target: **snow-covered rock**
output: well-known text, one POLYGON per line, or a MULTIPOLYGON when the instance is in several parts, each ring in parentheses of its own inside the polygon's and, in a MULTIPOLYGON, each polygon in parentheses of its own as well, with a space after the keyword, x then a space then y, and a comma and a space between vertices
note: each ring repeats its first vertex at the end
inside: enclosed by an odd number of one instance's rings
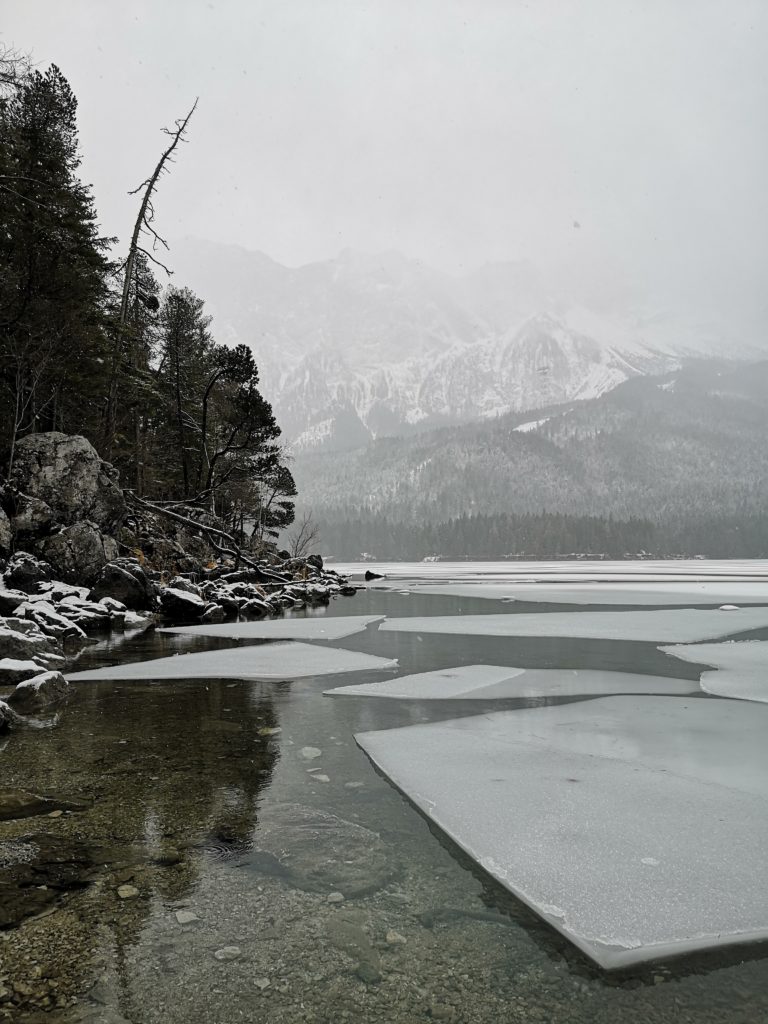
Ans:
POLYGON ((66 699, 69 695, 70 685, 59 671, 47 671, 34 676, 19 683, 7 699, 7 703, 15 710, 24 714, 37 711, 66 699))
POLYGON ((0 686, 14 686, 24 680, 39 674, 45 667, 32 659, 25 659, 1 658, 0 663, 0 686))
POLYGON ((162 610, 167 617, 176 620, 198 620, 206 610, 207 602, 196 594, 173 588, 167 587, 160 590, 159 597, 162 610))
POLYGON ((118 559, 110 562, 102 568, 94 585, 89 594, 91 600, 98 602, 105 598, 115 598, 126 607, 135 611, 151 609, 154 605, 155 588, 138 562, 127 559, 118 559))

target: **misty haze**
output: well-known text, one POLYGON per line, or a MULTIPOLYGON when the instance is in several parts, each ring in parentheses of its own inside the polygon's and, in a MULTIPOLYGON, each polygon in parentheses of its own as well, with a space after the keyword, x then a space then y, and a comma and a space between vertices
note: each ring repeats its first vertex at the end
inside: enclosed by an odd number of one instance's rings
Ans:
POLYGON ((758 1024, 768 1016, 768 900, 762 883, 768 842, 768 144, 768 8, 759 0, 583 0, 313 0, 133 3, 0 0, 0 940, 0 1024, 217 1024, 222 1021, 496 1024, 758 1024))

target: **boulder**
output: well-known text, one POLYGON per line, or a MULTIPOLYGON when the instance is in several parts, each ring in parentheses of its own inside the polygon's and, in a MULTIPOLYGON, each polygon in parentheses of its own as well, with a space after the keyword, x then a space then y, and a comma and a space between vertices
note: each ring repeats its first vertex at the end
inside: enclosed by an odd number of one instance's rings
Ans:
POLYGON ((212 603, 207 605, 201 617, 202 624, 213 624, 223 622, 226 617, 224 609, 220 604, 212 603))
POLYGON ((84 639, 85 635, 82 629, 75 623, 55 609, 53 605, 46 601, 40 600, 32 602, 26 602, 17 609, 17 613, 36 623, 42 633, 64 640, 70 638, 84 639))
POLYGON ((0 587, 0 616, 6 616, 13 615, 16 608, 27 600, 28 595, 23 592, 0 587))
POLYGON ((5 583, 9 588, 31 593, 37 592, 39 584, 52 579, 54 574, 50 564, 25 551, 19 551, 13 555, 4 574, 5 583))
POLYGON ((63 675, 57 671, 48 671, 39 674, 18 684, 7 700, 7 704, 11 706, 13 710, 24 714, 38 711, 50 705, 60 702, 68 697, 70 688, 69 684, 63 675))
POLYGON ((26 436, 17 445, 11 481, 17 491, 31 498, 40 499, 51 508, 58 522, 71 525, 87 520, 103 532, 115 532, 121 524, 125 513, 125 502, 117 482, 118 472, 108 463, 103 461, 87 439, 78 435, 68 435, 56 431, 26 436))
POLYGON ((41 550, 45 557, 55 568, 60 576, 67 581, 95 582, 105 565, 115 558, 118 552, 116 541, 111 537, 104 535, 92 524, 85 521, 66 527, 43 542, 41 550))
POLYGON ((12 540, 12 533, 10 521, 4 510, 0 507, 0 556, 7 555, 10 553, 12 540))
POLYGON ((106 598, 115 598, 130 610, 146 610, 154 607, 156 590, 139 563, 126 559, 109 562, 103 566, 89 595, 91 601, 99 602, 106 598))
POLYGON ((44 666, 31 659, 22 660, 10 658, 0 658, 0 686, 14 686, 23 681, 39 674, 44 670, 44 666))
POLYGON ((193 594, 197 596, 201 596, 200 588, 185 577, 179 576, 175 576, 169 581, 168 586, 173 589, 182 591, 193 594))
POLYGON ((25 544, 51 532, 55 524, 55 514, 52 508, 42 499, 23 494, 17 497, 15 512, 10 522, 12 531, 16 544, 25 544))
POLYGON ((323 561, 322 557, 318 554, 311 554, 307 556, 305 560, 307 564, 316 568, 317 570, 322 571, 323 569, 323 561))
POLYGON ((18 714, 11 708, 7 702, 0 700, 0 733, 12 728, 20 724, 22 720, 18 714))
POLYGON ((208 605, 206 601, 197 595, 173 588, 167 587, 160 590, 159 597, 162 610, 165 616, 175 621, 187 622, 199 620, 204 613, 208 605))
POLYGON ((53 639, 37 631, 33 633, 24 633, 0 624, 0 658, 9 658, 21 660, 30 660, 41 661, 47 668, 64 662, 60 652, 60 645, 53 639))

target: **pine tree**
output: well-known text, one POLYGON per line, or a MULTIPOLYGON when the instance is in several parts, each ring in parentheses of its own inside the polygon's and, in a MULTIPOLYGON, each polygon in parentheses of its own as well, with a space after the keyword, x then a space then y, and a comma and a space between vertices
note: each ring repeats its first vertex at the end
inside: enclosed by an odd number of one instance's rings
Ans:
POLYGON ((76 118, 77 102, 61 71, 53 65, 46 71, 27 74, 0 103, 0 370, 3 393, 2 443, 12 464, 15 441, 21 435, 43 429, 93 432, 100 412, 102 364, 106 349, 104 323, 109 267, 105 254, 109 241, 99 236, 91 192, 77 177, 80 163, 76 118))

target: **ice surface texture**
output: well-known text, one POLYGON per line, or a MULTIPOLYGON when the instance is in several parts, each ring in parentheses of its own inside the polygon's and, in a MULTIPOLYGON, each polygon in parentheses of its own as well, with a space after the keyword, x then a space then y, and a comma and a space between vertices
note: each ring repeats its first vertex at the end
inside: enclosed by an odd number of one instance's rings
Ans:
POLYGON ((335 565, 335 569, 343 574, 363 575, 367 570, 386 575, 386 579, 372 581, 371 587, 392 587, 395 581, 414 580, 453 582, 531 582, 535 581, 564 582, 666 582, 670 581, 691 582, 734 580, 768 581, 768 560, 692 560, 555 561, 483 562, 347 563, 335 565))
POLYGON ((325 616, 286 618, 274 620, 238 622, 209 625, 175 627, 159 630, 163 632, 236 639, 297 640, 336 640, 364 630, 370 624, 383 621, 384 615, 365 615, 361 616, 325 616))
POLYGON ((682 609, 643 611, 564 612, 416 617, 387 619, 379 628, 383 631, 501 636, 561 637, 668 642, 691 642, 724 637, 755 629, 768 627, 768 606, 724 611, 717 609, 710 610, 682 609))
POLYGON ((344 686, 325 691, 329 695, 391 698, 418 700, 528 698, 542 696, 567 696, 635 693, 683 695, 700 691, 698 683, 690 680, 599 670, 544 670, 485 665, 469 665, 410 675, 375 683, 344 686))
POLYGON ((278 643, 272 644, 236 647, 228 649, 167 657, 140 662, 123 664, 67 674, 68 680, 108 680, 210 678, 233 678, 278 681, 357 671, 390 669, 397 667, 397 661, 354 652, 299 643, 278 643))
POLYGON ((544 603, 590 605, 663 606, 719 605, 726 603, 768 604, 768 582, 672 582, 642 583, 607 583, 593 582, 552 584, 540 582, 520 583, 412 583, 408 585, 409 592, 420 594, 544 603))
POLYGON ((660 648, 666 653, 685 661, 711 666, 713 670, 702 672, 700 684, 702 689, 712 694, 752 701, 768 702, 768 642, 758 641, 743 641, 743 642, 689 646, 669 646, 660 648))
POLYGON ((697 950, 768 938, 768 890, 761 884, 768 841, 768 712, 740 702, 662 697, 611 697, 561 707, 513 711, 358 735, 356 739, 378 767, 481 866, 600 965, 609 969, 697 950))

